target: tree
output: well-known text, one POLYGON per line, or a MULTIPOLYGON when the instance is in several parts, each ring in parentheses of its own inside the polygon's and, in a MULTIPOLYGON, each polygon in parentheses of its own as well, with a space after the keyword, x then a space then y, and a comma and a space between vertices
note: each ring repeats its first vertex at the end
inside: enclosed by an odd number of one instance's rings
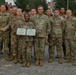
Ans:
POLYGON ((5 0, 0 0, 0 5, 5 3, 5 0))
POLYGON ((25 5, 28 5, 26 4, 30 5, 31 9, 32 7, 36 8, 40 5, 41 5, 45 8, 43 9, 46 10, 48 6, 47 7, 46 0, 14 0, 15 3, 17 7, 24 9, 25 5))
MULTIPOLYGON (((59 8, 63 7, 66 9, 67 9, 67 0, 52 0, 56 2, 56 8, 57 8, 61 9, 59 8)), ((72 10, 74 15, 76 15, 76 9, 75 11, 76 7, 76 0, 69 0, 69 9, 71 9, 72 10)))

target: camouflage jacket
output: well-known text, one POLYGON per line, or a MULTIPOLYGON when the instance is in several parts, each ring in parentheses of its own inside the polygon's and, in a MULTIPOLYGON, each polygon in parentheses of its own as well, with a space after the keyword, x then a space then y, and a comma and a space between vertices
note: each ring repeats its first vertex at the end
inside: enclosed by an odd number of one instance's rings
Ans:
POLYGON ((73 39, 73 37, 76 37, 76 19, 72 17, 72 19, 70 20, 66 18, 65 21, 66 19, 65 30, 65 38, 68 39, 73 39))
POLYGON ((62 37, 63 35, 64 25, 65 21, 64 23, 63 18, 59 17, 57 18, 54 17, 50 18, 51 25, 51 29, 50 36, 53 37, 62 37))
MULTIPOLYGON (((3 13, 5 14, 0 13, 0 31, 2 27, 3 28, 6 28, 8 25, 9 21, 9 17, 8 13, 3 13)), ((2 33, 1 30, 0 33, 2 33)))
POLYGON ((44 37, 49 34, 51 29, 50 22, 47 16, 43 14, 44 15, 40 16, 37 14, 33 17, 34 26, 35 24, 36 33, 36 37, 44 37))

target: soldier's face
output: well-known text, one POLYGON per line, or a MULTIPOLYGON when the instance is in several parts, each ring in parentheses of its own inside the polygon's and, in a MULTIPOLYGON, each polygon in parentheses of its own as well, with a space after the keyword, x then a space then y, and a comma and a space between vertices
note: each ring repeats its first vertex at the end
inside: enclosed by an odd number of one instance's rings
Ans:
POLYGON ((18 9, 16 13, 18 15, 16 16, 21 16, 22 14, 22 10, 18 9))
POLYGON ((35 15, 36 14, 36 10, 35 9, 31 9, 31 15, 35 15))
POLYGON ((25 10, 26 11, 28 12, 30 9, 29 5, 26 5, 25 10))
POLYGON ((67 10, 66 13, 67 17, 71 17, 72 15, 72 11, 71 10, 67 10))
POLYGON ((24 17, 26 22, 27 20, 27 23, 30 19, 29 15, 27 13, 24 17))
POLYGON ((17 10, 17 8, 13 8, 12 11, 13 14, 16 14, 17 10))
POLYGON ((57 10, 54 11, 54 16, 57 16, 55 17, 59 16, 59 11, 57 10))
POLYGON ((42 15, 43 13, 43 7, 39 7, 38 10, 38 14, 42 15))
POLYGON ((6 7, 3 5, 1 5, 1 11, 4 12, 6 11, 6 7))
POLYGON ((60 11, 60 13, 64 14, 65 13, 65 9, 63 8, 61 8, 60 11))
POLYGON ((9 9, 9 13, 12 14, 12 9, 9 9))
POLYGON ((49 15, 47 16, 51 15, 51 11, 49 10, 47 10, 46 13, 46 15, 49 15))

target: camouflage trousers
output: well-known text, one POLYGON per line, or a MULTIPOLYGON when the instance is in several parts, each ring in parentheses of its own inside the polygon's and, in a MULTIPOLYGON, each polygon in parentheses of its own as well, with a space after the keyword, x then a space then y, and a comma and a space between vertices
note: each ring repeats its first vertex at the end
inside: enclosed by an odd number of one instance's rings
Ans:
POLYGON ((60 37, 56 37, 58 38, 54 37, 50 39, 49 42, 49 57, 51 58, 52 57, 53 59, 54 56, 55 46, 58 54, 59 59, 60 58, 62 58, 62 42, 63 42, 61 37, 59 38, 60 37))
POLYGON ((33 42, 31 41, 25 41, 25 39, 23 39, 19 38, 18 41, 18 59, 21 59, 22 57, 22 61, 31 61, 32 52, 32 48, 33 42))
POLYGON ((6 54, 10 54, 9 47, 9 32, 4 32, 2 35, 2 41, 4 45, 4 53, 6 54))
POLYGON ((35 54, 34 52, 35 55, 35 58, 38 59, 42 59, 43 61, 44 57, 45 47, 45 38, 41 37, 37 37, 39 38, 35 38, 34 42, 34 46, 35 50, 34 49, 35 54))
POLYGON ((68 39, 65 39, 66 51, 66 57, 67 59, 76 60, 76 41, 68 39))
POLYGON ((17 42, 17 38, 15 34, 11 34, 11 52, 14 57, 18 55, 17 42))

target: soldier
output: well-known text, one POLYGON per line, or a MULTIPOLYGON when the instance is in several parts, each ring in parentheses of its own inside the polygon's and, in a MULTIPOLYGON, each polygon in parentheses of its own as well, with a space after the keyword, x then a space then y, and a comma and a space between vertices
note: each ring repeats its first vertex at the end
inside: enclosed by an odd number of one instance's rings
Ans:
POLYGON ((47 9, 46 12, 46 14, 48 17, 49 18, 53 17, 51 16, 52 14, 50 9, 47 9))
POLYGON ((21 9, 17 9, 16 13, 18 14, 12 19, 12 25, 9 24, 9 25, 11 28, 11 46, 14 60, 12 61, 16 64, 18 62, 22 63, 20 62, 22 62, 21 57, 21 55, 17 53, 19 52, 17 48, 17 37, 15 32, 16 30, 15 31, 15 26, 21 25, 23 20, 22 15, 22 10, 21 9))
POLYGON ((45 44, 45 39, 48 39, 48 35, 50 31, 50 23, 47 16, 43 14, 43 6, 39 5, 41 6, 38 6, 38 15, 37 13, 34 17, 34 22, 36 30, 37 30, 35 39, 34 40, 35 54, 36 62, 35 60, 35 65, 38 66, 38 65, 43 66, 44 53, 45 51, 44 52, 45 44))
MULTIPOLYGON (((65 42, 65 38, 63 33, 63 42, 62 47, 63 47, 64 59, 66 54, 65 42)), ((63 17, 65 20, 66 16, 65 13, 65 9, 63 8, 61 8, 60 11, 60 17, 63 17)))
POLYGON ((36 16, 36 10, 37 9, 33 8, 32 7, 30 15, 30 19, 31 21, 34 16, 35 14, 36 16))
POLYGON ((65 9, 64 8, 60 8, 60 16, 64 18, 66 18, 65 11, 65 9))
POLYGON ((23 15, 26 13, 30 14, 30 7, 31 6, 27 5, 26 4, 25 9, 23 13, 23 15))
POLYGON ((9 30, 5 28, 8 26, 9 19, 9 15, 6 13, 6 9, 5 5, 1 5, 1 9, 0 22, 1 26, 0 24, 0 33, 2 33, 2 35, 1 35, 3 40, 4 46, 5 59, 8 60, 10 60, 9 54, 10 54, 8 46, 9 44, 9 30))
MULTIPOLYGON (((18 53, 20 53, 22 55, 22 59, 23 63, 22 66, 25 67, 26 66, 27 67, 31 66, 31 61, 32 49, 33 41, 33 37, 31 36, 23 36, 19 35, 18 38, 18 53), (21 52, 19 52, 19 51, 20 51, 21 52)), ((25 20, 23 23, 23 25, 16 27, 19 28, 28 28, 26 29, 30 28, 34 28, 34 24, 31 22, 30 21, 30 15, 26 13, 24 16, 25 20)))
POLYGON ((18 53, 15 52, 17 49, 16 50, 17 46, 15 43, 16 41, 16 37, 13 33, 12 26, 13 28, 13 22, 14 24, 13 20, 15 19, 17 10, 17 7, 13 7, 12 10, 12 14, 10 14, 9 21, 10 33, 10 39, 11 51, 11 61, 12 59, 14 63, 18 62, 16 60, 16 54, 18 53))
POLYGON ((71 10, 67 10, 66 12, 67 18, 66 18, 65 31, 65 38, 66 52, 66 57, 65 62, 67 63, 72 61, 72 64, 75 65, 76 65, 76 40, 75 42, 76 34, 76 20, 73 16, 72 18, 72 11, 71 10))
POLYGON ((56 9, 54 11, 54 17, 51 18, 51 30, 50 35, 51 37, 49 39, 49 63, 53 62, 54 55, 55 47, 55 45, 58 53, 59 61, 60 65, 61 64, 63 63, 62 56, 62 47, 61 49, 62 45, 62 41, 63 27, 63 21, 62 23, 63 19, 59 16, 59 11, 60 10, 56 9))
MULTIPOLYGON (((51 13, 52 14, 50 9, 47 9, 46 12, 46 14, 50 22, 50 18, 52 17, 51 13)), ((48 36, 48 40, 46 40, 46 45, 49 45, 49 41, 48 43, 50 37, 50 33, 48 36)))

